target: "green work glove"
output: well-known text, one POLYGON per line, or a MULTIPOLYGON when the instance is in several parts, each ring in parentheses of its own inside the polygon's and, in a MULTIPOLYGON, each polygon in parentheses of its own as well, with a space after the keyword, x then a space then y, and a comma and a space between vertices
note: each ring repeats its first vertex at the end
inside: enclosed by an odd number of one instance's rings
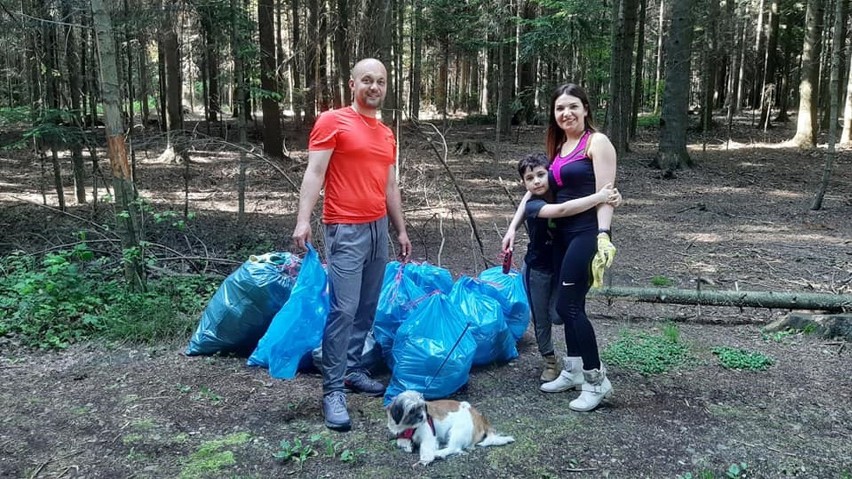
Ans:
POLYGON ((611 266, 615 256, 616 250, 607 233, 602 232, 597 235, 597 252, 593 259, 591 268, 592 270, 592 288, 599 288, 603 286, 603 278, 605 269, 611 266))

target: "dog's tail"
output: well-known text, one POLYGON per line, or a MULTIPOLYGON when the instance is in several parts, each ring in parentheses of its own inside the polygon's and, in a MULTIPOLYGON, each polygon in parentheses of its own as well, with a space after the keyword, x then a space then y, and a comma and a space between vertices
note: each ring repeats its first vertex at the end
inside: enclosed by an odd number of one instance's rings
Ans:
POLYGON ((513 442, 516 440, 511 436, 507 436, 498 434, 495 430, 489 430, 485 438, 475 445, 482 447, 495 446, 500 446, 508 444, 513 442))

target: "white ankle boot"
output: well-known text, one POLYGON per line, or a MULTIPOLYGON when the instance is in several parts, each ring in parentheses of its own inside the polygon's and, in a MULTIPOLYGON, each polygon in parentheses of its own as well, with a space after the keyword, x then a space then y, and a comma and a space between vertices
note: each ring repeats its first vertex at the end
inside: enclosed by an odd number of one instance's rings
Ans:
POLYGON ((563 392, 569 390, 574 389, 584 384, 582 357, 565 357, 563 363, 563 369, 557 378, 552 381, 544 383, 540 386, 540 390, 544 392, 553 393, 563 392))
POLYGON ((569 403, 570 410, 585 412, 593 410, 600 404, 602 400, 611 396, 613 390, 610 382, 606 376, 606 369, 602 363, 600 369, 588 370, 583 371, 585 382, 582 386, 582 391, 580 396, 569 403))

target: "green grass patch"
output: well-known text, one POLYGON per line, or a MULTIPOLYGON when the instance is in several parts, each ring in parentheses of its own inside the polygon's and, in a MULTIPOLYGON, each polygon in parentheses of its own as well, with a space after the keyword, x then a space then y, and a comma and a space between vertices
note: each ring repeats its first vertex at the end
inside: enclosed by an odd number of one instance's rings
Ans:
POLYGON ((40 259, 30 255, 14 254, 0 259, 0 336, 10 336, 24 346, 40 349, 63 349, 76 342, 96 338, 115 341, 151 344, 189 334, 220 280, 203 276, 170 277, 148 281, 148 292, 138 293, 129 291, 125 286, 120 263, 105 257, 97 258, 84 242, 71 250, 50 253, 40 259))
POLYGON ((221 439, 206 442, 201 445, 197 451, 193 453, 183 468, 180 475, 180 479, 193 479, 201 477, 222 477, 221 470, 236 463, 233 451, 225 448, 235 446, 239 446, 248 442, 251 438, 250 434, 244 433, 236 433, 221 439))
POLYGON ((718 359, 722 366, 728 369, 749 370, 764 370, 774 364, 774 359, 761 353, 749 351, 741 349, 728 347, 717 347, 712 349, 713 354, 717 355, 718 359))
POLYGON ((651 278, 651 284, 658 287, 669 287, 673 285, 674 281, 667 277, 658 275, 651 278))
POLYGON ((642 128, 655 127, 660 127, 660 115, 649 114, 647 115, 640 115, 637 120, 637 126, 642 128))
POLYGON ((688 347, 680 341, 678 329, 673 323, 665 326, 662 332, 658 334, 652 334, 644 332, 622 331, 618 339, 607 347, 601 354, 602 358, 608 363, 622 368, 636 371, 644 375, 662 374, 685 363, 691 358, 688 347))

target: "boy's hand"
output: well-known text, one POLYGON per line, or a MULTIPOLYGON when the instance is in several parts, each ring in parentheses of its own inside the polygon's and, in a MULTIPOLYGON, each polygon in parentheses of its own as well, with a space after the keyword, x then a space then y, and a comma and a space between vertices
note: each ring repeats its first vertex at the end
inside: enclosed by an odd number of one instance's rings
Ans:
POLYGON ((501 247, 501 251, 504 255, 513 249, 513 244, 515 236, 515 231, 510 228, 510 230, 506 232, 502 240, 501 247))
POLYGON ((607 199, 606 203, 612 205, 613 207, 617 207, 621 205, 623 197, 620 193, 617 188, 613 188, 612 193, 607 199))
POLYGON ((615 190, 613 187, 612 183, 607 183, 596 193, 599 203, 608 203, 613 194, 615 190))

